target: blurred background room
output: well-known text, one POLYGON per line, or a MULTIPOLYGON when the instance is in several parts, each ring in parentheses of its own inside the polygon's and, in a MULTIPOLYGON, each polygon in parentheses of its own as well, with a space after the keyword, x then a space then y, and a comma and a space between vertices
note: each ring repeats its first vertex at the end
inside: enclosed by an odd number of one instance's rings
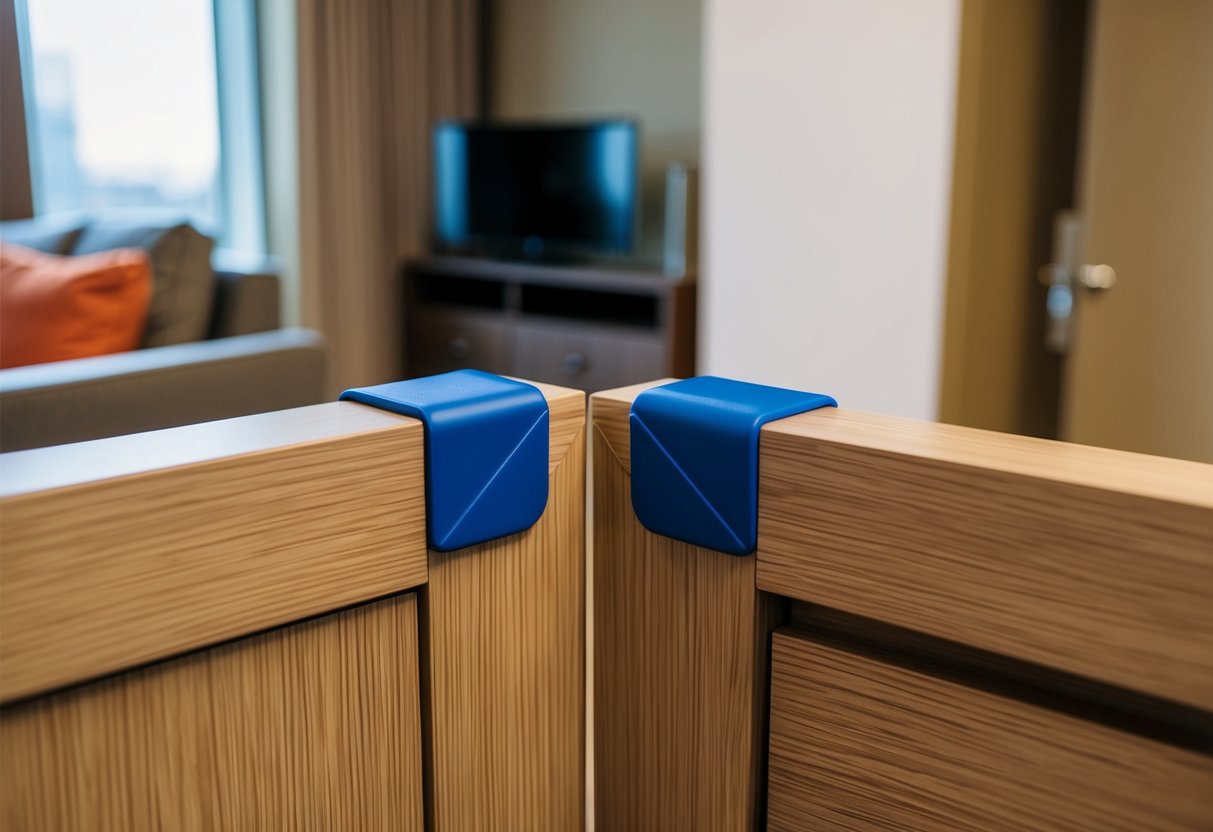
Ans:
MULTIPOLYGON (((469 366, 593 391, 673 375, 714 374, 833 394, 844 407, 1213 462, 1213 4, 1202 0, 401 0, 107 0, 0 0, 0 234, 5 246, 0 303, 0 448, 14 450, 330 400, 342 389, 469 366), (147 257, 128 266, 131 301, 117 315, 128 339, 57 351, 31 323, 63 299, 30 296, 30 275, 115 267, 97 256, 133 248, 147 257)), ((78 324, 55 317, 57 337, 78 324)))

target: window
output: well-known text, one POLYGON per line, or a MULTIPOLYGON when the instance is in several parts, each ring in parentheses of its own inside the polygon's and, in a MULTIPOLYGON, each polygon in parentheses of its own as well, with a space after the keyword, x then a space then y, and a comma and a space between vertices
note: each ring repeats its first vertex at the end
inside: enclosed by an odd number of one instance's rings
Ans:
POLYGON ((32 179, 37 214, 79 211, 102 214, 125 210, 169 212, 186 216, 226 247, 259 252, 264 250, 264 218, 258 122, 255 35, 251 4, 206 0, 30 0, 18 4, 32 179))

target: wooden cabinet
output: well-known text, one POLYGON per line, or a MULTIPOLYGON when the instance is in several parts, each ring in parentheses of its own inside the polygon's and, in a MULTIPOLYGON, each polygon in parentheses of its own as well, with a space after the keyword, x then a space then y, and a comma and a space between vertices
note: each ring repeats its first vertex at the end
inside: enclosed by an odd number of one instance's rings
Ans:
POLYGON ((584 823, 584 569, 585 395, 580 391, 539 383, 549 415, 547 502, 541 517, 527 530, 448 553, 428 550, 423 422, 349 401, 3 455, 0 494, 3 540, 0 555, 0 826, 15 830, 235 829, 578 830, 584 823))
MULTIPOLYGON (((0 498, 4 537, 0 555, 0 816, 10 828, 382 828, 578 830, 585 820, 586 443, 592 442, 594 808, 599 829, 721 830, 1205 830, 1213 821, 1213 467, 827 408, 765 424, 759 445, 757 551, 738 558, 651 533, 632 510, 629 412, 644 384, 595 394, 588 426, 583 393, 538 382, 549 412, 547 508, 529 530, 448 553, 426 548, 424 427, 419 421, 348 401, 3 456, 0 498)), ((544 372, 575 351, 594 385, 602 352, 636 366, 663 348, 649 330, 614 339, 554 319, 432 310, 434 328, 488 359, 508 343, 509 359, 544 372)))
POLYGON ((759 442, 757 551, 741 558, 654 534, 639 523, 632 506, 629 413, 643 384, 592 396, 595 794, 599 828, 683 830, 1192 830, 1213 830, 1213 466, 827 408, 766 423, 759 442))
POLYGON ((629 384, 656 377, 694 374, 695 278, 671 278, 655 272, 600 267, 540 265, 463 257, 426 257, 405 264, 405 374, 414 377, 468 367, 593 391, 629 384))

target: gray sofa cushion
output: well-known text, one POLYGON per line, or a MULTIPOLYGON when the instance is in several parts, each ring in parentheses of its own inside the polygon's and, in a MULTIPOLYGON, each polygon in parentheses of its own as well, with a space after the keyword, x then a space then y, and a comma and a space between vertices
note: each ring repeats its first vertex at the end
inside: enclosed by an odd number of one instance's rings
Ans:
POLYGON ((64 255, 70 254, 85 226, 85 220, 77 216, 70 217, 52 217, 0 222, 0 240, 51 254, 64 255))
POLYGON ((317 332, 299 329, 282 330, 176 346, 0 370, 0 452, 81 441, 325 402, 326 345, 317 332))
POLYGON ((214 292, 214 278, 210 262, 213 241, 185 222, 154 224, 100 220, 90 223, 82 232, 72 249, 71 254, 86 254, 117 248, 138 248, 149 252, 153 272, 153 289, 147 329, 141 346, 152 347, 186 343, 206 339, 214 292))

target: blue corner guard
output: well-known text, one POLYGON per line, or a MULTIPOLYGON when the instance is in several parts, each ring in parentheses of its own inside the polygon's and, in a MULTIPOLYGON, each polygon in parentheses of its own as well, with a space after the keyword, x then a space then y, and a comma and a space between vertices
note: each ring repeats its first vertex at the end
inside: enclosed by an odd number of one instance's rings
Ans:
POLYGON ((461 370, 440 375, 344 391, 339 397, 423 420, 426 447, 425 470, 429 547, 439 551, 450 551, 529 529, 541 516, 548 499, 549 415, 545 397, 534 386, 476 370, 461 370))
POLYGON ((757 545, 758 446, 761 427, 770 421, 828 406, 838 406, 835 400, 828 396, 705 376, 679 381, 646 390, 634 400, 630 415, 632 504, 639 521, 652 532, 733 555, 748 555, 757 545))

